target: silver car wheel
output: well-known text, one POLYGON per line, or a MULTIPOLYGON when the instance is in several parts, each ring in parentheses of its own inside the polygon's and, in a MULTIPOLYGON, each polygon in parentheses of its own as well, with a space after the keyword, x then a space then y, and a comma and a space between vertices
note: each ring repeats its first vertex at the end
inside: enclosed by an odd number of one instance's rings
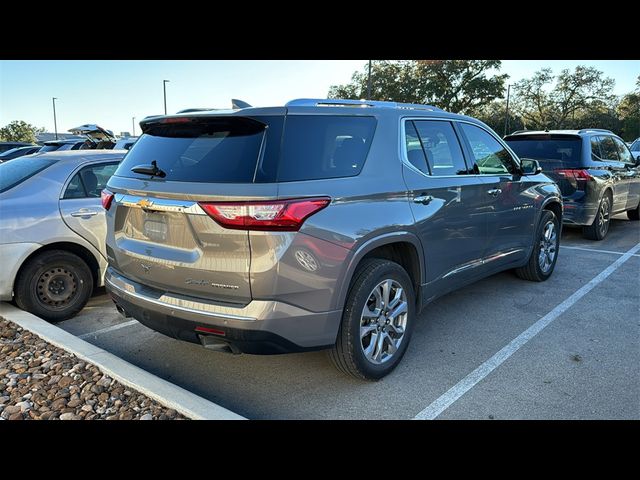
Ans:
POLYGON ((555 224, 553 221, 548 221, 543 228, 539 246, 539 255, 538 260, 540 268, 544 274, 548 273, 552 266, 557 253, 557 234, 555 224))
POLYGON ((374 364, 381 364, 390 360, 398 350, 404 338, 407 321, 408 309, 407 297, 405 291, 397 281, 390 279, 384 279, 371 292, 362 311, 360 326, 360 345, 367 360, 374 364))
POLYGON ((608 230, 610 218, 610 214, 609 201, 605 198, 601 203, 598 213, 599 227, 600 233, 603 238, 605 236, 608 230))

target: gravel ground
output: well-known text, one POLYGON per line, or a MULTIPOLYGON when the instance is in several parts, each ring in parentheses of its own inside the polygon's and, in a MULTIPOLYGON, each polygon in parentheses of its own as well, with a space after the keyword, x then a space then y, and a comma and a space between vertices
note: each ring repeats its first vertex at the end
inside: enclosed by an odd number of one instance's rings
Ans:
POLYGON ((118 420, 186 419, 172 409, 168 409, 138 392, 124 386, 102 373, 96 366, 80 360, 71 354, 44 341, 30 332, 0 317, 0 420, 27 420, 31 419, 54 420, 66 420, 97 419, 118 420))

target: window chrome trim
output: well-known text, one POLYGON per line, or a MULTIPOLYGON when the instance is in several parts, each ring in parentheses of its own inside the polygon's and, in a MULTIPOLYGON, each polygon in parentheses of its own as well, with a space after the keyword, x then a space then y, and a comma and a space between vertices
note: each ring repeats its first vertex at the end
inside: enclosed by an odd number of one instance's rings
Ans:
MULTIPOLYGON (((509 147, 505 142, 483 126, 477 123, 462 119, 432 116, 400 116, 400 130, 399 154, 402 163, 410 169, 428 178, 452 178, 483 177, 508 176, 512 177, 514 174, 510 173, 500 174, 493 173, 481 174, 449 175, 430 175, 426 174, 415 167, 409 162, 406 146, 406 134, 405 125, 407 121, 439 121, 465 123, 475 126, 483 130, 487 133, 506 149, 511 156, 517 168, 521 168, 521 163, 519 158, 509 147)), ((459 143, 464 156, 464 149, 462 143, 462 139, 458 138, 459 143)))

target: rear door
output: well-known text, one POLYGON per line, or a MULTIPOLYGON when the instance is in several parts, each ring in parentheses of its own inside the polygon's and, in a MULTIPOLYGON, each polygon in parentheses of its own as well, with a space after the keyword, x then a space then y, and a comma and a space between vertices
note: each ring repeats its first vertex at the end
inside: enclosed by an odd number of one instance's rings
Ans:
POLYGON ((468 175, 468 170, 460 143, 452 123, 448 121, 415 119, 404 121, 404 152, 403 173, 409 192, 409 198, 418 233, 424 249, 428 282, 435 284, 429 292, 435 295, 453 288, 479 273, 486 244, 487 218, 491 208, 485 185, 479 177, 468 175))
POLYGON ((117 167, 119 162, 101 162, 82 167, 73 174, 63 190, 59 204, 60 211, 63 219, 67 226, 88 241, 104 256, 105 250, 106 227, 104 210, 101 204, 100 194, 117 167))
POLYGON ((604 164, 606 169, 610 172, 612 178, 613 196, 613 201, 612 212, 620 212, 626 208, 629 193, 628 170, 624 162, 621 160, 619 151, 616 145, 614 137, 603 135, 599 137, 599 142, 601 155, 601 159, 604 164))
POLYGON ((626 144, 621 140, 615 137, 610 137, 617 146, 620 160, 624 163, 626 171, 624 183, 626 183, 627 196, 627 200, 625 208, 628 210, 635 209, 640 201, 640 166, 636 165, 635 160, 626 144))
POLYGON ((536 193, 530 190, 531 183, 519 173, 517 163, 505 146, 489 131, 476 125, 460 122, 459 126, 473 162, 473 172, 478 174, 484 183, 483 193, 489 199, 491 212, 487 217, 488 224, 487 243, 485 254, 485 261, 488 266, 505 264, 524 258, 527 254, 532 242, 535 217, 533 199, 536 193))
POLYGON ((162 119, 143 124, 144 133, 132 147, 108 185, 108 189, 116 195, 107 216, 109 232, 107 240, 110 265, 127 277, 160 290, 235 304, 247 304, 251 299, 250 275, 251 257, 248 231, 221 227, 200 205, 207 202, 237 202, 277 198, 277 184, 273 182, 284 116, 266 116, 259 119, 234 116, 197 116, 162 119), (151 168, 152 161, 162 174, 139 173, 141 167, 151 168))

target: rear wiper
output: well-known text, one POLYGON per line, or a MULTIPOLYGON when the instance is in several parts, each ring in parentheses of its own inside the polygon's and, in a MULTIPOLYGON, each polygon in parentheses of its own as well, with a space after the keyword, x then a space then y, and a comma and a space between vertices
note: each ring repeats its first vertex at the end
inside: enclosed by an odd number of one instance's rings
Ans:
POLYGON ((166 173, 157 166, 157 163, 154 159, 149 166, 149 164, 138 165, 130 169, 132 172, 145 175, 156 176, 162 178, 166 177, 166 173))

